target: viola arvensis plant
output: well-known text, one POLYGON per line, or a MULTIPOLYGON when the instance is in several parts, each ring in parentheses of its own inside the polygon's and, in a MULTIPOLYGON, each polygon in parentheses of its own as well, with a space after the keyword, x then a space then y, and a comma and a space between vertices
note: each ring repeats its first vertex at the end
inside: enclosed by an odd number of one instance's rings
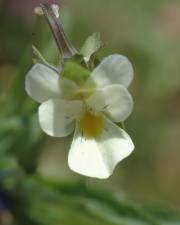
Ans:
POLYGON ((127 119, 133 109, 133 101, 131 96, 127 89, 133 78, 133 69, 131 64, 127 58, 121 55, 115 54, 105 58, 90 72, 88 69, 70 61, 64 64, 62 70, 59 74, 51 68, 42 64, 35 64, 27 74, 25 85, 27 93, 36 101, 40 103, 38 112, 40 125, 43 131, 50 136, 59 137, 64 137, 69 135, 74 131, 74 135, 69 153, 68 160, 69 167, 74 171, 80 174, 92 177, 103 179, 107 178, 112 174, 115 167, 120 161, 130 155, 134 148, 134 144, 128 134, 115 123, 122 122, 127 119))

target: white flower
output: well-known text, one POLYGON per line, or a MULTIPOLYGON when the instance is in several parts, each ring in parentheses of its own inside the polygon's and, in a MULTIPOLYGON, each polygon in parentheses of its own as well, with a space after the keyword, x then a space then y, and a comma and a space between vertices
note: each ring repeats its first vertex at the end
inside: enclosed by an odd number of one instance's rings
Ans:
POLYGON ((28 73, 26 77, 26 92, 35 100, 41 103, 39 110, 39 117, 40 125, 44 132, 51 136, 60 137, 67 136, 75 130, 73 140, 70 149, 68 160, 69 167, 76 172, 91 177, 102 178, 107 178, 112 174, 115 167, 119 162, 130 154, 134 148, 133 142, 127 133, 114 123, 123 121, 131 114, 133 107, 133 101, 127 89, 133 78, 133 69, 131 64, 126 57, 119 55, 112 55, 105 58, 93 71, 87 81, 80 88, 76 83, 71 80, 62 78, 53 70, 41 64, 36 64, 28 73))

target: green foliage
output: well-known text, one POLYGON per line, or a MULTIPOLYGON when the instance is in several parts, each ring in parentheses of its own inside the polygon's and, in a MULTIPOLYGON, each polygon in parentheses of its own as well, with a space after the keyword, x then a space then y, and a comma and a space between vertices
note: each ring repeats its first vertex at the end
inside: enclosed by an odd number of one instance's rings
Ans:
POLYGON ((16 158, 11 157, 7 157, 7 156, 5 157, 1 157, 0 162, 0 171, 2 172, 6 170, 14 170, 14 168, 16 168, 18 164, 17 163, 15 159, 16 158))
MULTIPOLYGON (((50 225, 60 224, 71 225, 87 224, 88 225, 154 225, 166 225, 164 224, 174 225, 180 223, 180 216, 167 210, 147 206, 139 204, 120 198, 115 194, 89 186, 81 182, 61 182, 44 179, 38 176, 34 177, 22 179, 18 185, 13 187, 16 192, 16 204, 12 207, 12 211, 16 216, 17 224, 21 225, 27 220, 30 221, 29 224, 50 225), (22 201, 18 201, 18 196, 23 196, 26 198, 22 201), (22 218, 27 218, 23 222, 22 218)), ((12 189, 9 191, 9 195, 13 191, 12 189)))
POLYGON ((39 127, 37 119, 37 114, 33 111, 37 109, 37 104, 29 99, 29 98, 25 92, 24 85, 24 81, 25 75, 28 69, 28 65, 26 63, 28 57, 27 56, 29 53, 29 49, 23 56, 18 65, 18 70, 16 74, 16 79, 14 79, 8 91, 4 100, 3 107, 0 112, 0 157, 13 157, 23 166, 26 171, 31 172, 36 168, 37 162, 37 158, 39 154, 44 138, 44 136, 39 127))

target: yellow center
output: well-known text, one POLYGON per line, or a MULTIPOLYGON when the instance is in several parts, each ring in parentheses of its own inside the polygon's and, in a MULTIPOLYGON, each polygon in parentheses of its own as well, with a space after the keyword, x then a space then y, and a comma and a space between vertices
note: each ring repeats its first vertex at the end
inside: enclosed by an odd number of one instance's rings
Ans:
POLYGON ((95 115, 87 111, 80 121, 79 124, 81 130, 83 135, 87 138, 89 138, 89 139, 98 137, 102 132, 104 125, 104 121, 102 116, 100 115, 95 115))

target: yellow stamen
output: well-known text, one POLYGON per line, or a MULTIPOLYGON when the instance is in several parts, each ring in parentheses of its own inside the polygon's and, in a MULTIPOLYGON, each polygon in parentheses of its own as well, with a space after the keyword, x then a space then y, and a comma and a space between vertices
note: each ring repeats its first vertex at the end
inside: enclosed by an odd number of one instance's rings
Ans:
POLYGON ((89 112, 86 112, 82 119, 80 120, 79 124, 80 128, 82 131, 83 135, 87 138, 95 138, 99 136, 102 132, 104 125, 104 121, 102 116, 100 115, 95 115, 89 112))

